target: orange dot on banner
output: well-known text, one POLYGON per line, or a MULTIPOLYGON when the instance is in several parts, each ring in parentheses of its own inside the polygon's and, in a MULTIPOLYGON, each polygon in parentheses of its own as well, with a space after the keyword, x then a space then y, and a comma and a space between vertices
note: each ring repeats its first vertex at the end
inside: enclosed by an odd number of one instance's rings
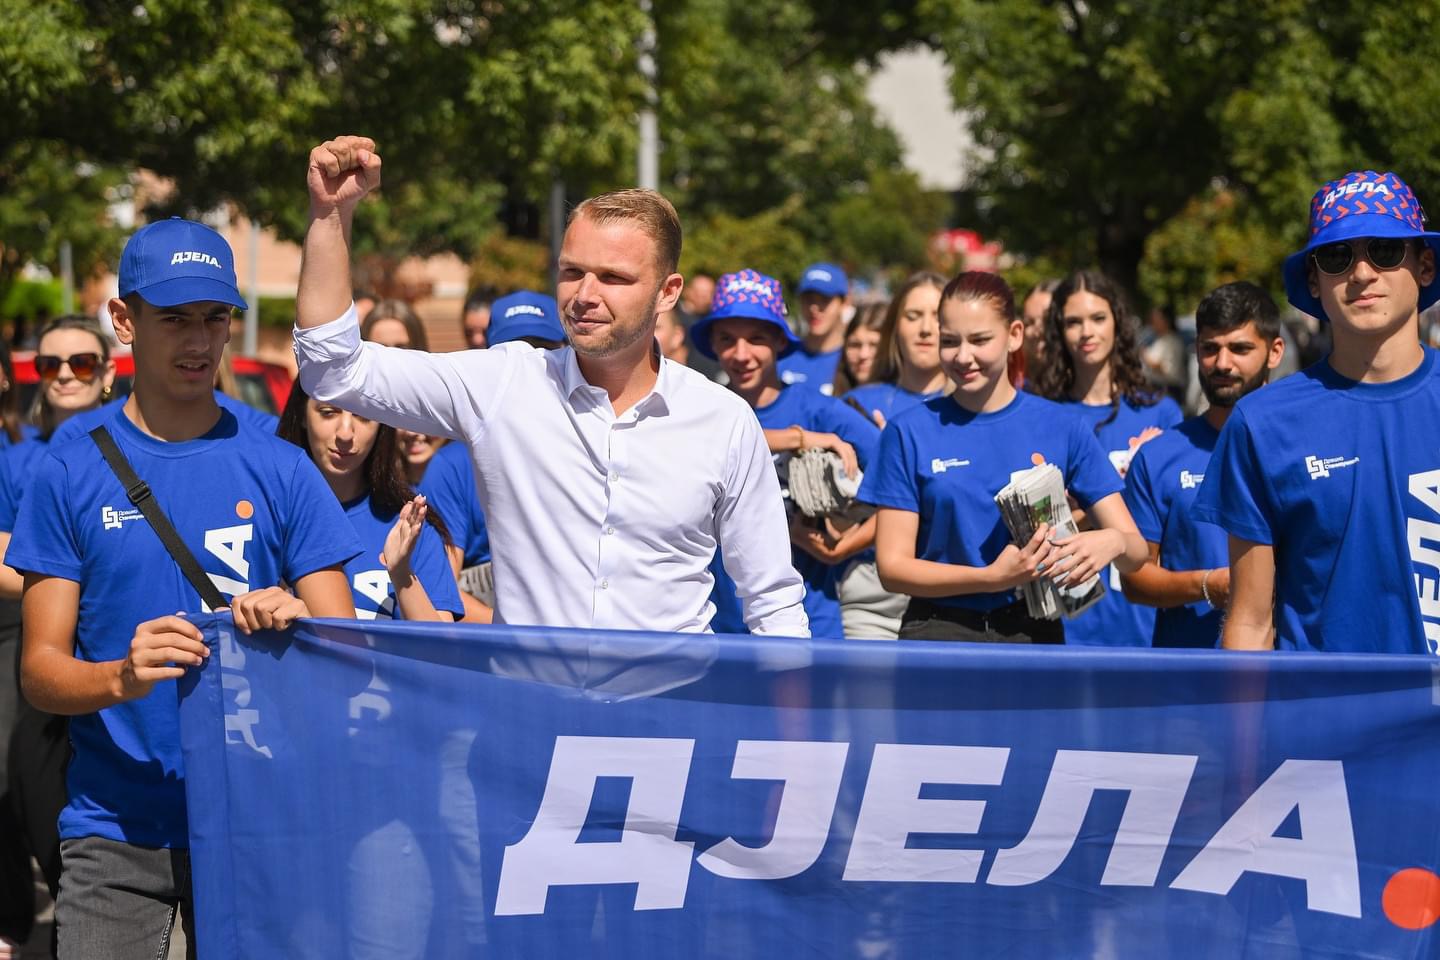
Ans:
POLYGON ((1440 918, 1440 876, 1429 870, 1418 868, 1408 868, 1395 873, 1385 886, 1382 897, 1382 905, 1386 916, 1396 926, 1411 930, 1421 930, 1434 925, 1440 918))
POLYGON ((1038 466, 1044 464, 1044 458, 1042 454, 1038 452, 1032 453, 1031 460, 1032 464, 1038 466))
POLYGON ((250 519, 254 513, 254 506, 250 501, 242 499, 235 504, 235 511, 238 517, 242 519, 250 519))

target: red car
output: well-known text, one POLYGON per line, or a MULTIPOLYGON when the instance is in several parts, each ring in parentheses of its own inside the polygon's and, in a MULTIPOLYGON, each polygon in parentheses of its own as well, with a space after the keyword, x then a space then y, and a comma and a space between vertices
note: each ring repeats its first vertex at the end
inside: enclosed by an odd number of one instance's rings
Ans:
MULTIPOLYGON (((278 416, 288 398, 293 380, 289 372, 284 366, 237 355, 231 361, 240 401, 264 412, 278 416)), ((17 351, 12 355, 15 379, 21 390, 21 410, 27 410, 40 379, 34 368, 34 351, 17 351)), ((115 394, 121 395, 129 393, 134 371, 133 355, 127 353, 112 356, 116 366, 115 394)))

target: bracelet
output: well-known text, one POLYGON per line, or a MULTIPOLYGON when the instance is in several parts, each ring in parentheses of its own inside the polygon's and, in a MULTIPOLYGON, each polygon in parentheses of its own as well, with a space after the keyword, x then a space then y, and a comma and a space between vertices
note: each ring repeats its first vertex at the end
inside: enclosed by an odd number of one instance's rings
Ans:
POLYGON ((1201 585, 1202 596, 1206 603, 1214 606, 1213 602, 1208 592, 1208 577, 1215 572, 1214 568, 1205 571, 1202 576, 1201 585))
POLYGON ((804 451, 804 445, 805 432, 802 426, 798 425, 792 425, 792 429, 797 430, 797 441, 796 452, 800 453, 804 451))

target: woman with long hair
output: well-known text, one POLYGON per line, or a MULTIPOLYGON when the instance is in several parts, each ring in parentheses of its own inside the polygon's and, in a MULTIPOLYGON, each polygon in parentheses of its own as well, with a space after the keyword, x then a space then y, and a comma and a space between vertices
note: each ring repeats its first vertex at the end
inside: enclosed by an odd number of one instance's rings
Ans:
MULTIPOLYGON (((75 415, 99 408, 109 397, 115 377, 110 341, 93 318, 70 314, 49 320, 40 330, 34 364, 41 383, 28 412, 32 427, 27 437, 0 451, 0 561, 7 546, 34 459, 46 450, 56 429, 75 415)), ((0 564, 0 597, 18 599, 22 583, 20 575, 0 564)), ((0 352, 0 361, 8 361, 8 353, 0 352)))
MULTIPOLYGON (((0 562, 8 551, 19 508, 37 457, 49 447, 56 428, 80 414, 98 409, 109 395, 115 374, 110 341, 93 318, 75 315, 53 318, 40 329, 34 365, 41 382, 29 411, 33 427, 28 437, 0 451, 0 562)), ((27 815, 16 830, 0 831, 0 869, 19 861, 24 890, 29 890, 31 855, 39 863, 53 898, 58 892, 60 864, 57 818, 66 801, 65 770, 70 756, 67 718, 51 716, 20 702, 12 715, 0 718, 0 755, 11 772, 12 798, 27 815)), ((14 670, 21 632, 20 595, 24 580, 17 572, 0 563, 0 684, 15 688, 14 670)), ((0 359, 7 385, 4 436, 14 438, 10 429, 19 423, 8 351, 0 343, 0 359)), ((5 930, 0 928, 0 948, 2 952, 5 930)))
POLYGON ((940 356, 955 391, 926 401, 888 425, 858 498, 879 507, 876 547, 880 576, 885 588, 912 596, 900 632, 900 638, 1041 643, 1065 643, 1066 629, 1060 622, 1031 618, 1024 602, 1015 600, 1016 587, 1045 576, 1059 585, 1081 583, 1114 561, 1128 572, 1142 565, 1149 553, 1121 497, 1122 485, 1088 426, 1072 409, 1017 390, 1009 375, 1010 357, 1023 347, 1023 330, 1009 286, 995 274, 963 272, 947 284, 940 298, 940 356), (1098 528, 1057 540, 1044 524, 1026 544, 1014 545, 993 498, 1017 472, 1048 461, 1061 471, 1069 492, 1089 511, 1098 528))
POLYGON ((345 510, 365 551, 344 566, 352 588, 357 615, 362 619, 388 618, 413 620, 452 621, 464 614, 454 574, 446 552, 451 540, 443 519, 415 494, 402 471, 396 450, 396 430, 310 398, 297 382, 293 388, 280 420, 278 435, 307 451, 345 510))
POLYGON ((861 305, 847 324, 840 359, 832 386, 831 396, 842 397, 857 387, 871 382, 883 330, 888 312, 888 301, 861 305))
MULTIPOLYGON (((428 338, 422 322, 412 308, 402 300, 386 299, 378 302, 364 317, 361 324, 361 338, 387 346, 429 351, 428 338)), ((413 487, 420 484, 431 460, 446 442, 445 438, 401 429, 397 431, 397 454, 409 483, 413 487)))
MULTIPOLYGON (((1144 373, 1138 346, 1138 323, 1121 288, 1102 273, 1081 270, 1066 277, 1056 289, 1045 319, 1044 363, 1036 381, 1040 395, 1068 405, 1090 423, 1117 475, 1123 478, 1137 447, 1183 419, 1183 414, 1176 402, 1150 385, 1144 373)), ((1066 627, 1070 643, 1122 646, 1149 646, 1153 635, 1155 609, 1129 603, 1123 596, 1117 570, 1106 570, 1107 595, 1066 627)))
POLYGON ((410 305, 400 299, 385 299, 380 301, 364 316, 361 326, 362 339, 380 343, 387 346, 394 346, 429 351, 428 336, 423 323, 410 305))
POLYGON ((897 415, 929 399, 942 395, 948 384, 938 353, 938 309, 945 279, 937 273, 925 271, 914 274, 903 283, 888 305, 869 382, 850 391, 846 396, 858 403, 881 428, 897 415))

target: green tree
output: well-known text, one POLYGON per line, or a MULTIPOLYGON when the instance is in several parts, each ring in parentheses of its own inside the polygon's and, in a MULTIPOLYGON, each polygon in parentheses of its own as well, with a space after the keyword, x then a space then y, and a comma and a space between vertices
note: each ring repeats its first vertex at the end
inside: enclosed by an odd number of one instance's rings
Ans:
POLYGON ((61 243, 70 242, 75 276, 82 281, 102 266, 113 263, 118 258, 124 234, 109 222, 105 209, 125 186, 124 177, 113 169, 101 168, 80 159, 62 144, 30 140, 12 144, 0 154, 0 303, 4 300, 26 263, 37 262, 58 273, 61 243))
POLYGON ((468 258, 492 229, 501 196, 540 196, 557 170, 582 183, 608 174, 634 155, 633 114, 641 92, 633 51, 643 23, 638 6, 595 0, 541 0, 502 6, 476 0, 327 0, 295 5, 272 0, 159 0, 131 5, 90 2, 35 5, 23 0, 0 0, 0 95, 8 105, 0 127, 7 144, 51 140, 96 163, 146 168, 175 181, 176 191, 156 212, 201 212, 231 200, 257 220, 294 239, 304 223, 303 159, 313 144, 343 131, 373 135, 386 161, 384 195, 361 221, 357 244, 382 260, 447 248, 468 258))
POLYGON ((955 69, 956 102, 971 112, 973 131, 982 150, 975 186, 989 198, 992 221, 1014 246, 1057 253, 1072 263, 1094 263, 1133 287, 1148 236, 1220 181, 1262 207, 1261 220, 1276 223, 1282 211, 1290 218, 1339 156, 1340 130, 1332 103, 1337 70, 1322 31, 1336 27, 1315 18, 1320 5, 1295 0, 1135 2, 1002 4, 965 0, 933 6, 945 50, 955 69))
MULTIPOLYGON (((541 201, 558 177, 574 196, 634 182, 637 112, 645 100, 636 51, 647 24, 638 3, 603 0, 319 0, 298 5, 275 0, 142 0, 134 5, 81 0, 56 5, 0 0, 1 154, 18 143, 57 143, 67 157, 119 169, 146 168, 175 182, 174 192, 154 202, 150 215, 202 213, 230 201, 255 220, 294 240, 304 227, 303 159, 313 144, 344 131, 374 136, 385 161, 385 188, 357 222, 356 245, 364 267, 381 276, 407 255, 447 250, 473 261, 501 220, 534 237, 541 201)), ((864 98, 864 76, 855 63, 909 37, 920 12, 914 0, 877 7, 850 0, 655 0, 664 187, 694 225, 762 217, 798 234, 809 249, 870 260, 890 246, 908 260, 913 254, 878 222, 916 215, 915 188, 885 173, 899 165, 899 145, 864 98), (838 253, 837 228, 864 237, 838 253)))

